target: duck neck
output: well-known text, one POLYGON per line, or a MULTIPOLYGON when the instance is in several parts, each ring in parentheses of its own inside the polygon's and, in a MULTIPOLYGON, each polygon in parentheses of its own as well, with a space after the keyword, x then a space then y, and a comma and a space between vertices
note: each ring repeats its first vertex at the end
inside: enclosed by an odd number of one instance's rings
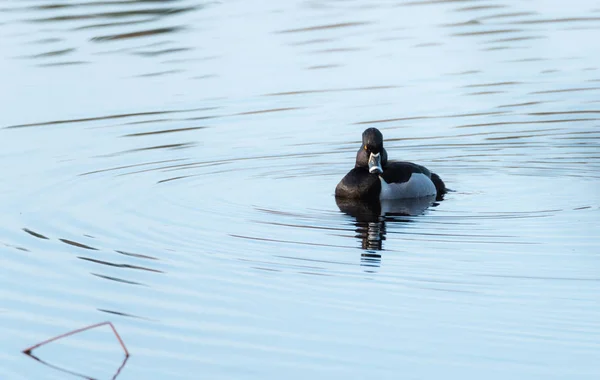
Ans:
MULTIPOLYGON (((370 154, 365 150, 361 147, 357 153, 355 165, 355 167, 368 168, 369 164, 368 163, 370 154)), ((380 153, 381 153, 381 164, 384 169, 387 164, 388 160, 388 158, 387 153, 385 149, 386 148, 383 148, 380 153)))

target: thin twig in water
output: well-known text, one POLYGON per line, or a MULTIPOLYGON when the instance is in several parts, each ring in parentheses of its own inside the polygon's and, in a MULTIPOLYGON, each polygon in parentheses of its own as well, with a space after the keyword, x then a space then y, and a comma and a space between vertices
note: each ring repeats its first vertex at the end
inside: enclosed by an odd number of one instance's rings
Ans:
POLYGON ((129 353, 123 341, 118 333, 112 323, 107 321, 71 331, 67 333, 54 337, 23 350, 23 353, 28 354, 33 350, 41 346, 54 341, 91 329, 105 325, 109 325, 113 331, 124 351, 126 356, 128 357, 129 353))
POLYGON ((112 379, 116 379, 125 365, 130 355, 123 341, 112 323, 107 321, 71 331, 41 342, 22 351, 25 354, 45 365, 63 372, 89 380, 94 380, 94 378, 71 371, 51 364, 44 361, 32 354, 32 351, 44 345, 69 336, 88 330, 105 325, 109 325, 117 338, 125 353, 125 357, 122 363, 116 372, 112 379))

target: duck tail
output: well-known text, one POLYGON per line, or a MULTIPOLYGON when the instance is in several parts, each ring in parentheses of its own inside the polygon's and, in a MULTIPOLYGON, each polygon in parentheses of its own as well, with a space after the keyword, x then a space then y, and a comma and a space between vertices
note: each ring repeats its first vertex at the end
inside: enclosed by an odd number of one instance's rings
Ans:
POLYGON ((441 178, 436 174, 435 173, 431 173, 431 179, 434 184, 436 188, 437 193, 436 200, 442 200, 444 195, 447 191, 448 190, 445 185, 441 178))

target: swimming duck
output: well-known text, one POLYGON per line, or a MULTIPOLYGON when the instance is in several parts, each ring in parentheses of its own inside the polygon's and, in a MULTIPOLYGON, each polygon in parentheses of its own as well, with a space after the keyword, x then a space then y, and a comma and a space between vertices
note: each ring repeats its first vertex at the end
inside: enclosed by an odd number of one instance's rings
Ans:
POLYGON ((434 196, 440 201, 447 190, 444 183, 438 175, 431 172, 425 167, 409 162, 402 162, 388 161, 388 156, 383 144, 383 135, 377 128, 367 128, 362 135, 362 145, 357 153, 355 166, 338 184, 334 194, 339 198, 367 200, 371 201, 387 199, 399 199, 429 197, 434 196))

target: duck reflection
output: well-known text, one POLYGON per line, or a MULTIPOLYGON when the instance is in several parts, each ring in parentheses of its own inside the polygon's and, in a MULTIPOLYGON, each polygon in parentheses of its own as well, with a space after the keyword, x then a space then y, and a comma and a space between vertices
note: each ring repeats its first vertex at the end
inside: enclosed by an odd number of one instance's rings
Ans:
POLYGON ((391 200, 371 201, 336 198, 336 202, 339 209, 344 213, 355 218, 356 236, 361 242, 361 246, 366 252, 361 253, 361 265, 372 267, 380 267, 381 256, 377 251, 383 250, 383 241, 386 240, 386 223, 408 223, 413 221, 408 217, 421 215, 426 209, 434 204, 436 196, 420 198, 391 200))

